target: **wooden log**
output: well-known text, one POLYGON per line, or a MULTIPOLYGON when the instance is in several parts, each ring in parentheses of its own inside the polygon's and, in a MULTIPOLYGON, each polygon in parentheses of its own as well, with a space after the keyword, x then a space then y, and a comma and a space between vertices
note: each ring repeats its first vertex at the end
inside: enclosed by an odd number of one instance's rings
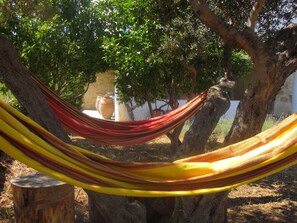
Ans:
POLYGON ((74 187, 65 183, 39 173, 29 175, 17 177, 11 181, 13 192, 13 196, 15 220, 16 223, 64 223, 74 223, 74 187))

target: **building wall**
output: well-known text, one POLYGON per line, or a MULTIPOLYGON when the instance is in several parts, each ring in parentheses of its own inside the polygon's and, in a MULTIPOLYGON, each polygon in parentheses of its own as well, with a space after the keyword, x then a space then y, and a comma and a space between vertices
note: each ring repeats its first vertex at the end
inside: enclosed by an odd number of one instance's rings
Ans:
POLYGON ((294 78, 294 74, 290 75, 292 76, 289 76, 279 92, 278 93, 275 99, 273 109, 273 115, 280 116, 284 116, 288 115, 292 113, 292 94, 294 85, 293 84, 294 78))
POLYGON ((86 110, 95 110, 95 103, 98 95, 99 96, 103 96, 109 92, 114 92, 114 83, 115 77, 114 72, 110 71, 106 71, 108 72, 98 73, 96 75, 96 82, 90 84, 88 89, 83 98, 83 104, 82 108, 86 110))
MULTIPOLYGON (((281 116, 283 115, 285 116, 297 111, 297 71, 290 76, 289 76, 279 92, 278 93, 271 107, 268 112, 272 114, 277 116, 281 116), (293 108, 294 103, 296 104, 295 109, 293 108), (293 99, 296 98, 295 100, 293 99)), ((236 81, 235 87, 233 91, 231 91, 231 99, 237 101, 235 100, 240 100, 243 96, 245 90, 248 86, 248 85, 253 83, 254 77, 250 74, 243 77, 236 81)), ((229 108, 233 110, 235 109, 236 111, 236 107, 232 108, 229 108)), ((232 114, 234 113, 233 111, 232 114)))
POLYGON ((237 79, 236 79, 234 88, 231 90, 230 94, 231 100, 240 100, 242 99, 244 95, 245 89, 247 89, 249 85, 253 84, 255 78, 253 73, 251 72, 247 74, 237 79))
POLYGON ((292 113, 296 113, 297 111, 297 70, 291 75, 293 76, 292 87, 292 113))

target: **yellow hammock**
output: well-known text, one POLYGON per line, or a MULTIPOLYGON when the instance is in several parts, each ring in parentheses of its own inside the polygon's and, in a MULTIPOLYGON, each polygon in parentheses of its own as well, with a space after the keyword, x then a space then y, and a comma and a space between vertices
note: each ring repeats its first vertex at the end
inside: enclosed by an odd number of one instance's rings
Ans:
POLYGON ((63 142, 30 119, 0 100, 0 149, 16 159, 37 170, 42 173, 75 186, 103 193, 116 195, 146 197, 182 196, 203 194, 217 192, 230 189, 262 178, 275 173, 295 164, 297 160, 297 114, 293 115, 266 131, 261 133, 254 137, 212 152, 183 159, 172 162, 144 162, 128 163, 111 160, 107 158, 63 142))

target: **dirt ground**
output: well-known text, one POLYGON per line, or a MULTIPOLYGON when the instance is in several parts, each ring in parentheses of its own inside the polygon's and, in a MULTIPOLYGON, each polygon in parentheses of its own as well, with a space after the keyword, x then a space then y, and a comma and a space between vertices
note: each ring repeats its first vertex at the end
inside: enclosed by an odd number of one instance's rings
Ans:
MULTIPOLYGON (((229 194, 228 213, 228 222, 233 223, 261 223, 265 222, 272 223, 297 223, 297 165, 279 173, 263 179, 259 181, 233 189, 229 194)), ((130 161, 146 161, 148 160, 163 161, 167 160, 166 157, 170 157, 169 145, 165 138, 159 138, 158 141, 152 142, 145 145, 133 146, 124 148, 122 147, 99 147, 95 144, 87 142, 83 140, 75 139, 75 143, 85 148, 99 152, 99 153, 114 159, 130 161)), ((9 157, 5 156, 0 159, 0 223, 9 223, 14 222, 13 207, 10 180, 17 176, 34 172, 34 170, 16 161, 11 160, 9 157)), ((88 223, 87 202, 87 196, 83 190, 79 188, 75 188, 75 218, 77 223, 88 223)))

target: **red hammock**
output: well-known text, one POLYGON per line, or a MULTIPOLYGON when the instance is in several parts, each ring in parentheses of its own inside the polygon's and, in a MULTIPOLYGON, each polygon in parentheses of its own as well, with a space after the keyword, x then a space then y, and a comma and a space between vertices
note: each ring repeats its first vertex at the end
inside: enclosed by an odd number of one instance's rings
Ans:
POLYGON ((99 119, 91 117, 83 113, 75 107, 64 101, 54 92, 46 86, 31 73, 32 78, 44 94, 49 105, 53 110, 55 114, 66 130, 72 133, 93 141, 108 145, 129 145, 143 143, 153 139, 162 135, 177 127, 200 110, 206 99, 207 94, 207 90, 203 92, 185 105, 164 115, 146 120, 132 121, 127 121, 115 122, 117 121, 99 119))

